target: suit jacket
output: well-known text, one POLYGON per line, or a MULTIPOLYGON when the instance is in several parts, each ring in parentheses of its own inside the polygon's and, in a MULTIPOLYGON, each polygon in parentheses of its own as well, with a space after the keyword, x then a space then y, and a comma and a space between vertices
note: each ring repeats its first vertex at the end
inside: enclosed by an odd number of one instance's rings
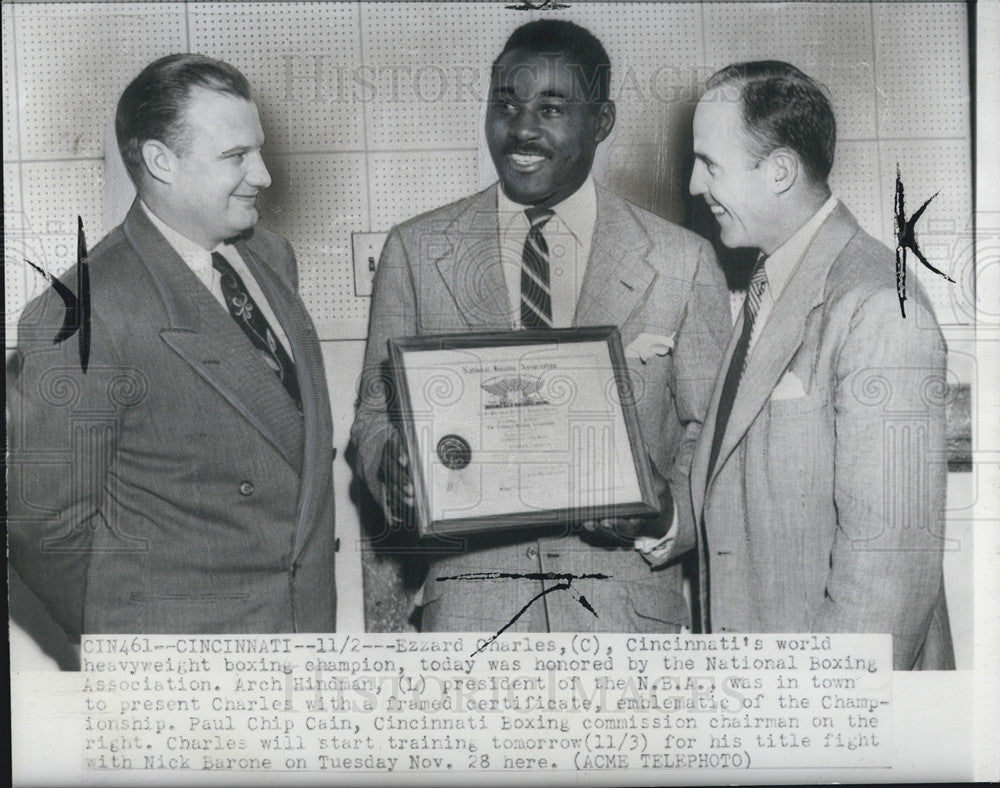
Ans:
MULTIPOLYGON (((629 363, 642 435, 655 471, 669 480, 682 512, 689 515, 687 467, 728 331, 728 304, 723 276, 710 246, 697 236, 635 206, 599 186, 592 248, 575 313, 576 326, 611 324, 619 326, 625 348, 641 333, 663 336, 678 333, 674 354, 629 363)), ((690 618, 681 590, 681 570, 676 564, 654 573, 632 549, 591 544, 565 528, 544 531, 513 531, 473 538, 435 554, 424 590, 423 629, 480 631, 500 628, 546 586, 540 581, 437 582, 438 577, 483 571, 580 574, 600 571, 613 576, 611 581, 575 581, 569 591, 549 594, 532 606, 514 628, 529 630, 675 631, 690 618), (597 618, 578 602, 582 594, 597 612, 597 618)), ((351 432, 358 456, 357 470, 379 502, 384 498, 378 471, 389 426, 386 399, 387 338, 464 331, 512 330, 498 239, 496 185, 482 192, 394 227, 388 238, 377 270, 359 409, 351 432)))
POLYGON ((862 231, 849 211, 840 204, 822 225, 770 314, 747 361, 712 477, 706 477, 720 391, 742 324, 735 327, 695 452, 691 478, 694 509, 701 520, 702 608, 714 632, 891 632, 896 669, 953 667, 953 660, 942 578, 946 465, 944 413, 946 346, 924 291, 911 280, 904 320, 897 303, 894 253, 862 231))
POLYGON ((124 220, 89 255, 92 327, 90 367, 82 374, 76 337, 53 346, 65 310, 51 289, 26 307, 19 329, 19 372, 9 380, 9 546, 11 563, 69 633, 244 632, 333 631, 335 614, 331 412, 318 339, 297 292, 297 269, 291 247, 285 240, 259 227, 237 246, 287 334, 296 364, 303 404, 303 417, 247 337, 148 219, 137 200, 124 220))

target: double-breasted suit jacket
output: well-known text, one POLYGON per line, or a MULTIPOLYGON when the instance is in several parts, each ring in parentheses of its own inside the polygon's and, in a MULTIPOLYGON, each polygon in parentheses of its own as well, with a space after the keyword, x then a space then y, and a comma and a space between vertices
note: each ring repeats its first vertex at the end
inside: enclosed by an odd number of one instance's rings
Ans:
POLYGON ((124 221, 95 248, 89 258, 92 333, 89 368, 83 373, 75 337, 53 346, 65 309, 51 289, 26 308, 19 330, 18 371, 9 383, 9 546, 11 563, 69 633, 333 631, 335 620, 332 418, 318 339, 298 294, 296 262, 288 242, 260 227, 236 245, 286 333, 295 362, 302 399, 302 415, 246 335, 155 228, 137 200, 124 221))
MULTIPOLYGON (((626 349, 640 334, 677 337, 673 354, 629 361, 641 432, 655 471, 669 481, 682 513, 690 513, 687 467, 729 329, 728 308, 723 277, 710 246, 699 237, 641 209, 598 186, 596 225, 573 325, 618 325, 626 349)), ((653 572, 630 547, 607 548, 563 529, 559 532, 520 530, 467 539, 463 549, 434 554, 423 590, 423 629, 480 631, 497 629, 552 582, 525 579, 476 582, 439 582, 438 578, 473 572, 582 574, 600 572, 611 576, 610 580, 575 581, 570 592, 549 593, 530 607, 514 628, 536 630, 675 631, 689 619, 677 564, 653 572), (592 604, 596 617, 577 602, 581 593, 592 604)), ((377 270, 359 408, 351 433, 358 455, 357 470, 379 502, 384 498, 378 470, 390 426, 386 398, 387 339, 394 337, 469 331, 501 331, 513 328, 499 245, 496 184, 482 192, 399 225, 389 235, 377 270)))

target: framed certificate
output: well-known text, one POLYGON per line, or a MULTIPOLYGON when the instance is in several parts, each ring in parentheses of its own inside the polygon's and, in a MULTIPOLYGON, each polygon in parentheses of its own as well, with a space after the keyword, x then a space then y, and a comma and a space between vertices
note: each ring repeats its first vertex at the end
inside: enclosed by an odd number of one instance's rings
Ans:
POLYGON ((628 373, 617 327, 602 327, 440 335, 388 340, 404 441, 412 464, 420 536, 463 533, 611 517, 649 517, 660 513, 648 459, 642 443, 628 373))

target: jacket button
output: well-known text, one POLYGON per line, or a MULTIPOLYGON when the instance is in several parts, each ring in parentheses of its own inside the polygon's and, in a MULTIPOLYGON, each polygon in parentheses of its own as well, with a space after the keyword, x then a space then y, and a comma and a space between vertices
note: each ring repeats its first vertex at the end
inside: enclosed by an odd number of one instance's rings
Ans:
POLYGON ((249 496, 253 494, 255 490, 255 488, 252 482, 246 480, 241 482, 238 489, 241 496, 249 496))
POLYGON ((527 550, 527 557, 531 559, 536 559, 538 555, 538 548, 534 545, 530 545, 527 550))

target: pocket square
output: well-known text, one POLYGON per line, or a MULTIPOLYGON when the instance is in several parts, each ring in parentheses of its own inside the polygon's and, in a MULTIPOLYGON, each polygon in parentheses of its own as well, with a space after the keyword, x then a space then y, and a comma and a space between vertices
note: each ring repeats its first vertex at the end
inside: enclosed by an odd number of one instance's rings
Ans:
POLYGON ((792 371, 786 371, 771 394, 771 400, 784 400, 805 397, 806 395, 802 382, 792 371))
POLYGON ((626 347, 624 352, 626 358, 638 358, 643 364, 654 356, 665 356, 674 348, 674 335, 655 335, 642 333, 626 347))

